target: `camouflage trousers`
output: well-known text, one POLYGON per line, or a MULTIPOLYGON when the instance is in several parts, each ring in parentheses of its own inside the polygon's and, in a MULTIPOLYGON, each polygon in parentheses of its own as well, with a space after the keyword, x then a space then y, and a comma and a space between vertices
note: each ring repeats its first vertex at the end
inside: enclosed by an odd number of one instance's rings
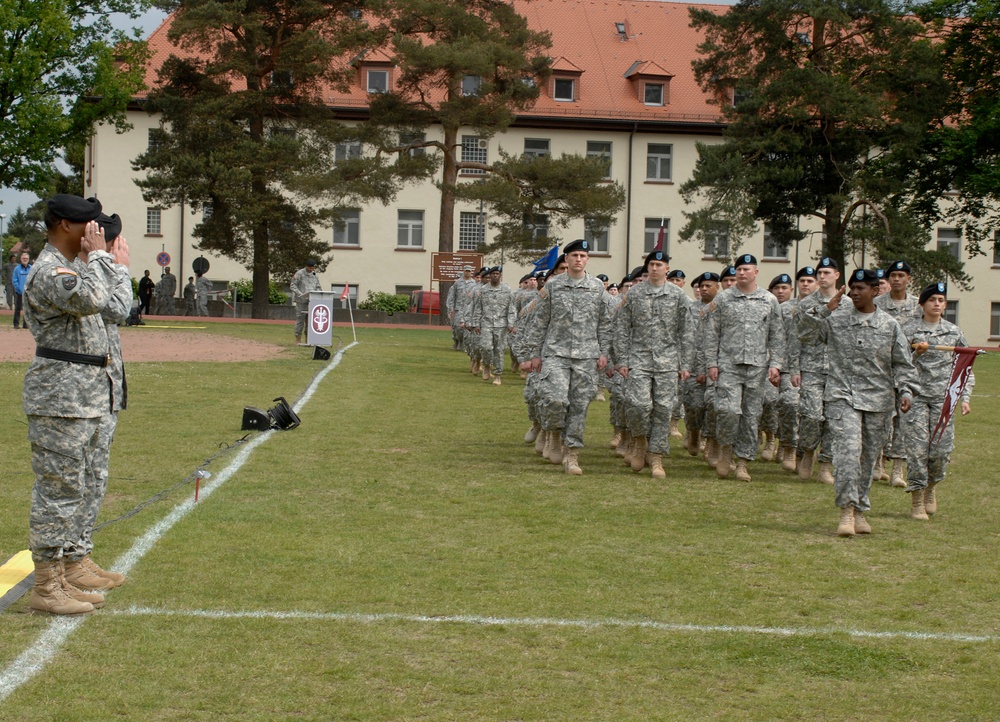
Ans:
POLYGON ((897 399, 894 411, 890 419, 887 419, 887 437, 885 447, 883 452, 886 457, 893 459, 906 459, 908 452, 908 448, 906 444, 905 437, 908 426, 907 420, 902 418, 903 415, 899 408, 899 403, 897 399))
POLYGON ((526 379, 523 394, 529 417, 533 424, 537 423, 541 425, 541 418, 539 410, 540 394, 540 387, 539 378, 540 374, 536 373, 529 373, 526 379))
MULTIPOLYGON (((309 311, 309 303, 308 298, 304 301, 296 301, 296 320, 294 334, 297 338, 302 336, 306 329, 309 311)), ((207 306, 206 313, 202 315, 207 315, 207 306)))
POLYGON ((833 444, 834 489, 836 505, 841 509, 849 505, 862 512, 870 510, 869 492, 874 468, 885 442, 887 412, 876 412, 857 410, 844 401, 828 402, 825 409, 827 421, 832 428, 833 444))
POLYGON ((29 545, 34 562, 45 562, 65 558, 76 561, 88 553, 81 543, 93 501, 102 487, 102 481, 95 465, 100 439, 101 418, 70 418, 29 416, 28 438, 32 449, 32 468, 35 474, 29 520, 29 545))
POLYGON ((597 374, 596 359, 573 359, 562 357, 544 357, 539 375, 539 390, 540 396, 539 409, 542 428, 547 431, 563 432, 565 445, 570 448, 581 448, 588 407, 597 393, 597 374))
POLYGON ((707 379, 704 389, 704 398, 705 400, 704 413, 701 430, 702 436, 708 439, 716 439, 717 421, 716 392, 716 384, 707 379))
POLYGON ((687 430, 701 430, 704 423, 705 411, 705 386, 697 383, 693 376, 680 384, 680 393, 684 409, 684 419, 687 430))
POLYGON ((791 385, 791 374, 782 373, 779 394, 776 407, 778 421, 777 432, 782 446, 789 447, 796 447, 798 442, 799 389, 791 385))
POLYGON ((504 366, 504 357, 507 347, 507 336, 506 329, 502 327, 481 327, 480 338, 483 361, 489 365, 494 375, 499 377, 502 373, 504 366))
POLYGON ((80 546, 85 550, 85 554, 90 554, 94 548, 91 536, 106 492, 109 472, 110 451, 118 421, 118 412, 113 412, 101 418, 101 423, 99 429, 98 445, 94 455, 94 471, 97 478, 97 487, 92 498, 88 500, 86 511, 86 519, 80 542, 80 546))
POLYGON ((634 437, 648 437, 648 448, 651 453, 669 454, 670 423, 677 396, 677 372, 658 373, 632 368, 625 382, 625 390, 627 425, 629 431, 634 437))
MULTIPOLYGON (((615 372, 608 381, 610 385, 609 418, 610 423, 613 427, 626 428, 625 405, 625 380, 621 375, 615 372)), ((606 379, 606 375, 600 372, 606 379)))
POLYGON ((778 425, 777 404, 779 396, 779 389, 771 384, 766 382, 764 389, 764 399, 759 426, 759 430, 775 436, 778 430, 778 425))
POLYGON ((832 440, 830 426, 825 417, 824 400, 826 380, 826 374, 807 371, 803 371, 799 392, 798 447, 800 451, 814 451, 819 449, 818 460, 822 462, 832 461, 832 440))
POLYGON ((925 489, 929 484, 936 484, 944 479, 951 454, 954 449, 954 418, 950 419, 940 439, 932 443, 930 439, 940 417, 944 400, 929 402, 914 398, 910 411, 902 415, 905 431, 907 471, 907 492, 925 489))
POLYGON ((763 403, 768 368, 738 364, 733 366, 720 368, 716 389, 716 440, 722 446, 732 446, 736 457, 752 461, 756 458, 758 443, 758 425, 763 403))

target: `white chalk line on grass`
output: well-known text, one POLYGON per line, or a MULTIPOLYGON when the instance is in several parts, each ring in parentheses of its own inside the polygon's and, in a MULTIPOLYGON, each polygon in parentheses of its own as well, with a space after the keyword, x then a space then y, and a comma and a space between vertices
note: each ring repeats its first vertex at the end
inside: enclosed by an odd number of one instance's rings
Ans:
MULTIPOLYGON (((69 636, 85 621, 87 617, 67 618, 52 618, 48 627, 31 647, 24 652, 0 673, 0 703, 46 666, 69 636)), ((177 504, 169 514, 152 527, 141 537, 111 566, 112 570, 126 575, 138 562, 173 526, 187 515, 197 504, 189 498, 177 504)), ((276 432, 265 431, 246 443, 228 465, 200 489, 200 499, 204 501, 235 474, 246 462, 254 450, 270 438, 276 432)), ((336 353, 330 362, 314 378, 293 408, 297 414, 313 396, 319 384, 340 362, 345 352, 358 343, 353 342, 336 353)))
POLYGON ((1000 636, 994 635, 900 631, 875 631, 844 628, 819 628, 763 627, 744 625, 711 625, 672 623, 644 620, 630 620, 611 618, 589 620, 553 618, 512 618, 472 615, 422 615, 395 613, 370 613, 274 611, 180 610, 134 606, 107 612, 114 615, 182 617, 216 619, 258 619, 282 621, 289 620, 372 623, 399 622, 422 624, 458 624, 478 626, 558 627, 591 630, 608 628, 643 629, 664 632, 719 633, 766 635, 792 637, 811 637, 843 634, 860 638, 958 642, 1000 642, 1000 636))

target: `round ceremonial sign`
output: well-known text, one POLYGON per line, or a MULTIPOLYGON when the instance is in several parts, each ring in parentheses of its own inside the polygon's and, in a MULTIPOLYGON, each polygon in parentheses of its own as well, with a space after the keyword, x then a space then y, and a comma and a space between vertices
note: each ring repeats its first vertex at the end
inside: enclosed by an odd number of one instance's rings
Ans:
POLYGON ((202 256, 200 256, 194 260, 192 264, 192 270, 196 273, 200 273, 203 275, 209 270, 210 266, 209 261, 202 256))
POLYGON ((329 329, 331 320, 331 312, 329 307, 322 305, 316 305, 312 310, 310 322, 313 331, 319 334, 323 334, 329 329))
POLYGON ((170 264, 171 260, 170 255, 165 252, 159 252, 156 257, 156 261, 159 266, 164 267, 170 264))

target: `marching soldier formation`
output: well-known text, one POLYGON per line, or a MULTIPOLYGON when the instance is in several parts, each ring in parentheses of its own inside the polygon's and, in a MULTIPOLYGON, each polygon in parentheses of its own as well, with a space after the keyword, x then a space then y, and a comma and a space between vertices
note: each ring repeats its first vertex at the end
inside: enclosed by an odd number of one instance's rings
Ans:
MULTIPOLYGON (((937 349, 967 345, 960 328, 943 319, 948 294, 945 284, 931 284, 917 297, 908 291, 912 268, 900 259, 884 270, 856 269, 842 286, 840 268, 832 257, 773 278, 765 289, 758 282, 758 261, 751 253, 738 256, 734 265, 688 278, 662 251, 654 251, 618 283, 585 272, 591 248, 587 240, 568 242, 552 271, 526 274, 513 292, 502 281, 502 268, 467 269, 448 296, 447 309, 453 328, 453 348, 469 354, 471 372, 500 386, 506 348, 525 382, 524 397, 531 425, 523 438, 542 457, 572 475, 584 474, 580 459, 588 407, 609 392, 610 446, 632 472, 667 479, 670 436, 680 436, 676 422, 684 420, 683 446, 689 455, 702 457, 719 478, 751 483, 755 460, 778 463, 784 472, 832 486, 839 515, 837 533, 842 536, 871 533, 869 489, 873 481, 885 480, 911 494, 910 518, 926 521, 937 509, 936 486, 943 480, 954 445, 953 420, 935 433, 951 375, 952 354, 937 349), (693 299, 681 289, 690 281, 693 299)), ((961 396, 961 413, 969 414, 973 378, 961 396)))

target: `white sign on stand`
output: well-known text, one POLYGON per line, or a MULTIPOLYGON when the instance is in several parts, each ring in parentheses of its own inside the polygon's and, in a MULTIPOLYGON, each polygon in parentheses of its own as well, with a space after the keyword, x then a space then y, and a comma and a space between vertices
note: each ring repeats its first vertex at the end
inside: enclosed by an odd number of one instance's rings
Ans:
POLYGON ((309 313, 307 319, 307 344, 313 346, 332 346, 333 306, 337 295, 331 292, 311 291, 309 295, 309 313))

